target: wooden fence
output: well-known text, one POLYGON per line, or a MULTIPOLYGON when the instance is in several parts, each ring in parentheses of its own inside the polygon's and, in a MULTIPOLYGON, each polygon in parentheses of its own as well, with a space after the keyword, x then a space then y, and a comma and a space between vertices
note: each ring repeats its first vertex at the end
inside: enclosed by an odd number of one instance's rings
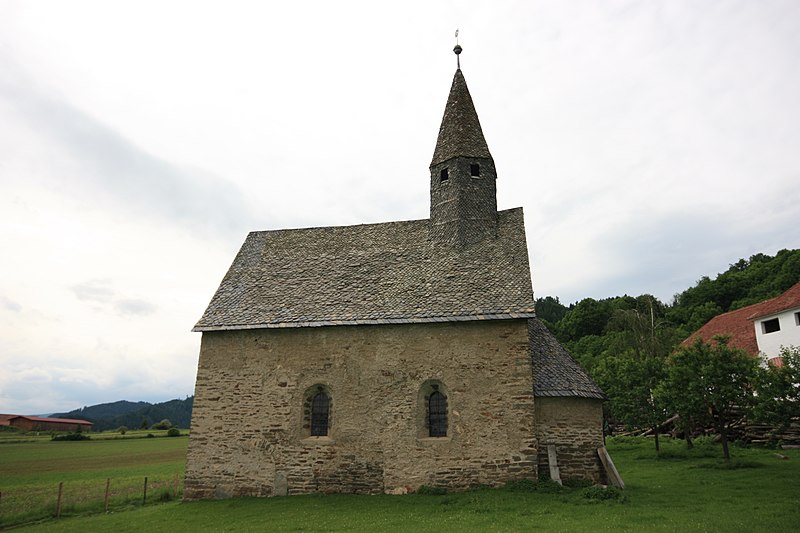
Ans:
POLYGON ((183 477, 176 473, 172 478, 136 478, 130 477, 118 479, 61 482, 52 486, 22 486, 5 489, 0 488, 0 529, 50 518, 82 514, 99 513, 178 499, 183 495, 183 477))

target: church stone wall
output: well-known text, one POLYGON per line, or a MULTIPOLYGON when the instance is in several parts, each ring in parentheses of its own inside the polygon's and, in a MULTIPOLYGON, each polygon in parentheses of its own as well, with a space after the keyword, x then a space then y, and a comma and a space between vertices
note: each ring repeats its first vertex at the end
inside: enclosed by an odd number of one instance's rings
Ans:
POLYGON ((328 327, 205 332, 202 339, 187 465, 185 498, 189 499, 229 497, 239 495, 262 496, 315 492, 404 493, 426 485, 462 489, 481 484, 498 485, 515 478, 537 478, 537 445, 534 429, 534 400, 525 319, 450 323, 328 327), (327 437, 310 437, 303 406, 310 389, 322 384, 331 396, 330 432, 327 437), (431 439, 425 429, 424 387, 439 383, 448 403, 448 436, 431 439))
POLYGON ((539 468, 541 473, 549 473, 547 445, 555 445, 561 480, 586 479, 601 483, 604 479, 603 470, 596 449, 604 445, 602 429, 602 400, 574 397, 536 397, 536 431, 539 447, 539 468))

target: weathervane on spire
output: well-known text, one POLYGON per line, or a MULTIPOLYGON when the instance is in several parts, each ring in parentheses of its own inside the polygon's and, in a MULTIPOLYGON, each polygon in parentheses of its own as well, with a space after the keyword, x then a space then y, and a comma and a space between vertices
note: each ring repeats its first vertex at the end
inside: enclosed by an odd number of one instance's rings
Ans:
POLYGON ((462 52, 462 48, 458 43, 458 37, 459 31, 460 30, 456 29, 455 34, 456 41, 456 45, 453 50, 457 57, 457 67, 460 71, 460 53, 462 52))

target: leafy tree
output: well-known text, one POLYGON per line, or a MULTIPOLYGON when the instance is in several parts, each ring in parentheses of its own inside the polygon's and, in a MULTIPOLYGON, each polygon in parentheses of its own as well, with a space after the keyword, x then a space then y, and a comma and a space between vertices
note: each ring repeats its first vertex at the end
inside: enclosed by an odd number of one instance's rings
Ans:
POLYGON ((782 347, 780 354, 782 358, 782 366, 769 366, 761 371, 757 389, 758 393, 756 405, 753 410, 753 415, 757 420, 777 425, 782 428, 787 428, 795 417, 800 417, 800 347, 782 347))
POLYGON ((730 462, 728 439, 729 428, 735 408, 751 408, 753 399, 753 387, 756 382, 759 362, 741 350, 728 346, 726 337, 716 337, 713 342, 706 343, 699 339, 695 343, 672 354, 667 360, 665 381, 658 387, 657 395, 671 411, 679 415, 683 419, 692 421, 700 425, 713 428, 720 435, 724 460, 730 462))
POLYGON ((562 304, 557 297, 546 296, 546 297, 536 299, 535 306, 537 317, 552 325, 558 322, 564 317, 568 310, 568 308, 562 304))
POLYGON ((616 331, 609 344, 610 352, 598 365, 596 377, 609 397, 609 408, 613 416, 628 427, 649 428, 654 432, 656 452, 659 452, 659 427, 666 417, 666 411, 663 402, 654 392, 665 377, 665 359, 674 341, 674 331, 662 318, 656 319, 655 299, 651 297, 650 304, 644 296, 638 303, 648 307, 650 312, 641 312, 636 309, 618 309, 607 327, 616 331))
POLYGON ((156 429, 167 430, 171 428, 172 424, 169 419, 164 419, 159 422, 155 424, 150 428, 152 429, 156 429))
POLYGON ((620 356, 608 358, 602 361, 598 369, 598 381, 610 399, 609 406, 612 415, 628 427, 648 428, 652 430, 655 437, 655 446, 657 453, 660 449, 659 440, 659 427, 666 417, 666 411, 662 401, 654 392, 664 378, 664 360, 657 357, 648 357, 636 358, 629 352, 620 356))

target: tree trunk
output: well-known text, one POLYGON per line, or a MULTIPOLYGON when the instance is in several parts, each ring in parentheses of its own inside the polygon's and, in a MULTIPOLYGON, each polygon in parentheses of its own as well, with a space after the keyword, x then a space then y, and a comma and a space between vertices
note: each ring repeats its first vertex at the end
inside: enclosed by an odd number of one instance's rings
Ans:
POLYGON ((692 440, 691 435, 687 430, 685 433, 685 438, 687 445, 687 449, 693 449, 694 445, 692 440))
POLYGON ((659 437, 658 427, 657 426, 653 428, 653 430, 655 438, 655 447, 657 454, 660 452, 660 448, 659 437))
POLYGON ((730 456, 728 444, 727 431, 724 425, 720 430, 720 434, 723 451, 723 456, 726 463, 730 463, 730 456))

